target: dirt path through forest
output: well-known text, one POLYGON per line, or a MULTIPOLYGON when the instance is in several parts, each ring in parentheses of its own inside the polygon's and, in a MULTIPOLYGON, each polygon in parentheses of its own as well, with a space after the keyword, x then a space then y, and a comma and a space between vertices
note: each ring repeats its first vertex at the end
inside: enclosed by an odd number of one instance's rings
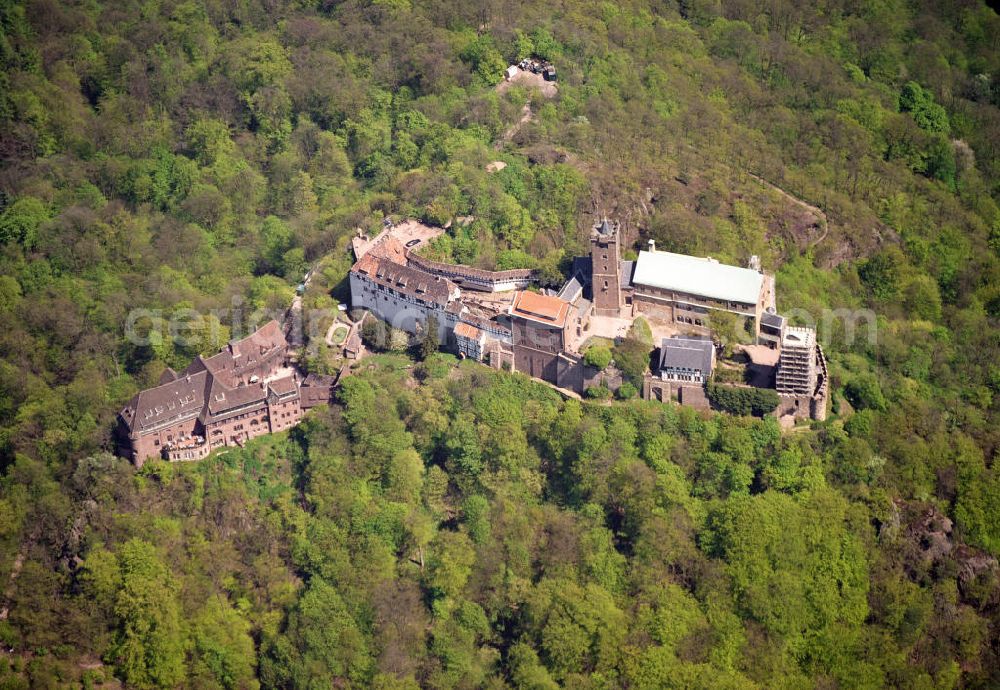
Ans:
POLYGON ((526 103, 521 110, 522 116, 517 122, 505 131, 503 135, 494 145, 495 150, 502 150, 505 145, 510 142, 521 128, 532 119, 533 115, 530 105, 530 103, 526 103))
POLYGON ((789 192, 775 184, 759 176, 752 173, 747 173, 750 177, 759 183, 776 191, 785 198, 799 206, 809 211, 823 220, 823 227, 821 235, 810 243, 809 247, 816 246, 826 238, 828 234, 830 224, 826 213, 821 209, 795 196, 789 192))

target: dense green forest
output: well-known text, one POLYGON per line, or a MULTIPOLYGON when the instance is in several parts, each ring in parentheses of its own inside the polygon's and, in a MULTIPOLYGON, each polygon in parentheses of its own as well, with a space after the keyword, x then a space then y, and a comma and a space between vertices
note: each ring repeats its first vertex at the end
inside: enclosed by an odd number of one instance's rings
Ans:
POLYGON ((986 688, 1000 685, 1000 17, 973 0, 643 0, 530 3, 492 0, 0 0, 0 687, 271 688, 986 688), (629 242, 743 263, 753 253, 776 272, 780 311, 872 310, 878 338, 852 337, 842 321, 820 322, 833 380, 830 420, 782 435, 775 420, 711 414, 640 400, 565 401, 547 387, 445 356, 376 355, 341 387, 338 404, 312 411, 301 426, 193 464, 150 463, 140 471, 110 453, 115 414, 136 391, 227 340, 231 323, 182 343, 160 336, 136 346, 123 337, 131 309, 284 308, 308 266, 318 270, 303 299, 308 307, 332 307, 343 295, 353 229, 377 230, 384 215, 452 225, 433 248, 440 257, 487 267, 532 266, 556 284, 599 213, 622 219, 629 242), (507 63, 532 54, 553 61, 560 77, 555 98, 519 87, 496 91, 507 63))

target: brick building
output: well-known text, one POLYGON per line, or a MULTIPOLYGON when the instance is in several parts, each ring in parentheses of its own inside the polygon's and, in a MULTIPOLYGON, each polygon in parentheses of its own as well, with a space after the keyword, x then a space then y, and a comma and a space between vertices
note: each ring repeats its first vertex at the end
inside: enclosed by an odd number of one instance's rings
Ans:
POLYGON ((158 386, 141 391, 120 411, 118 430, 119 453, 141 466, 148 458, 163 457, 169 460, 194 460, 207 456, 213 449, 228 445, 239 445, 256 436, 283 430, 295 425, 300 420, 303 409, 329 401, 330 386, 311 389, 308 398, 304 400, 293 371, 285 368, 288 346, 279 324, 272 320, 246 338, 232 341, 219 353, 207 358, 199 357, 179 374, 167 368, 158 386))
POLYGON ((559 357, 566 350, 566 330, 570 308, 570 303, 557 297, 523 291, 516 294, 508 313, 511 323, 514 369, 523 373, 555 383, 559 381, 559 357))

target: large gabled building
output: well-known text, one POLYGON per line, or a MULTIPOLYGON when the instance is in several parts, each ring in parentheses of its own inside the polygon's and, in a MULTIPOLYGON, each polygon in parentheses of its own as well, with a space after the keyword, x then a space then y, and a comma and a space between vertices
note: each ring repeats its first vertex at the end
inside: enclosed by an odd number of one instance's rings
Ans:
POLYGON ((559 358, 566 348, 566 329, 569 322, 570 304, 561 298, 522 290, 516 294, 508 312, 511 325, 514 366, 515 370, 555 383, 559 380, 559 358))
POLYGON ((457 284, 442 274, 425 270, 420 263, 410 261, 412 254, 390 234, 382 233, 368 244, 355 244, 356 260, 349 273, 349 280, 352 308, 366 309, 393 327, 414 334, 421 333, 436 320, 440 342, 449 342, 453 337, 454 329, 467 311, 460 300, 461 290, 457 284))
POLYGON ((728 312, 754 320, 755 335, 759 334, 762 317, 771 301, 772 282, 759 268, 759 263, 754 256, 749 268, 723 264, 711 258, 702 258, 657 250, 651 240, 647 251, 640 251, 635 261, 621 260, 621 229, 618 223, 602 220, 591 231, 589 256, 575 258, 573 265, 573 277, 582 282, 597 314, 601 316, 632 316, 643 313, 685 326, 686 330, 701 334, 711 333, 711 316, 713 312, 728 312))
POLYGON ((203 458, 216 448, 228 445, 239 445, 256 436, 283 430, 295 425, 306 408, 329 401, 331 386, 301 387, 293 371, 285 369, 288 345, 279 324, 272 320, 244 339, 232 341, 215 356, 197 358, 179 374, 167 368, 156 387, 140 391, 119 413, 118 436, 119 452, 140 466, 149 458, 160 457, 170 460, 193 460, 203 458))
POLYGON ((710 332, 712 312, 727 312, 754 320, 755 335, 759 332, 760 320, 768 301, 768 282, 760 271, 724 264, 710 258, 703 258, 660 251, 650 242, 650 249, 639 253, 631 279, 633 310, 666 317, 670 322, 685 324, 690 330, 706 333, 710 332))

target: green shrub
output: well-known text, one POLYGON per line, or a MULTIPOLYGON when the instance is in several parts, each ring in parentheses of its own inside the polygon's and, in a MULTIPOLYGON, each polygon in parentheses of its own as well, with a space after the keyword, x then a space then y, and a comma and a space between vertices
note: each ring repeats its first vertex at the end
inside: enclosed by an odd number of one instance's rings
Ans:
POLYGON ((737 369, 725 368, 721 367, 716 369, 713 375, 714 382, 719 383, 744 383, 745 379, 745 370, 741 368, 737 369))
POLYGON ((860 410, 850 417, 844 424, 845 431, 852 437, 869 437, 873 429, 873 412, 870 410, 860 410))
POLYGON ((622 400, 626 400, 634 398, 638 395, 638 389, 630 381, 624 381, 616 393, 617 397, 622 400))
POLYGON ((635 318, 631 327, 628 333, 629 338, 637 340, 651 348, 654 346, 652 331, 647 321, 640 316, 635 318))
POLYGON ((609 365, 612 359, 612 354, 610 348, 605 345, 591 345, 584 354, 584 360, 587 365, 603 371, 609 365))
POLYGON ((648 367, 650 359, 650 347, 635 338, 629 337, 613 347, 612 353, 616 364, 628 381, 637 387, 642 386, 642 379, 648 367))
POLYGON ((586 397, 597 400, 607 400, 612 397, 612 393, 605 385, 601 384, 602 385, 588 387, 585 391, 586 397))
POLYGON ((761 416, 773 412, 780 402, 777 392, 771 389, 765 389, 749 387, 735 387, 713 384, 709 384, 707 388, 707 395, 713 406, 731 414, 761 416))

